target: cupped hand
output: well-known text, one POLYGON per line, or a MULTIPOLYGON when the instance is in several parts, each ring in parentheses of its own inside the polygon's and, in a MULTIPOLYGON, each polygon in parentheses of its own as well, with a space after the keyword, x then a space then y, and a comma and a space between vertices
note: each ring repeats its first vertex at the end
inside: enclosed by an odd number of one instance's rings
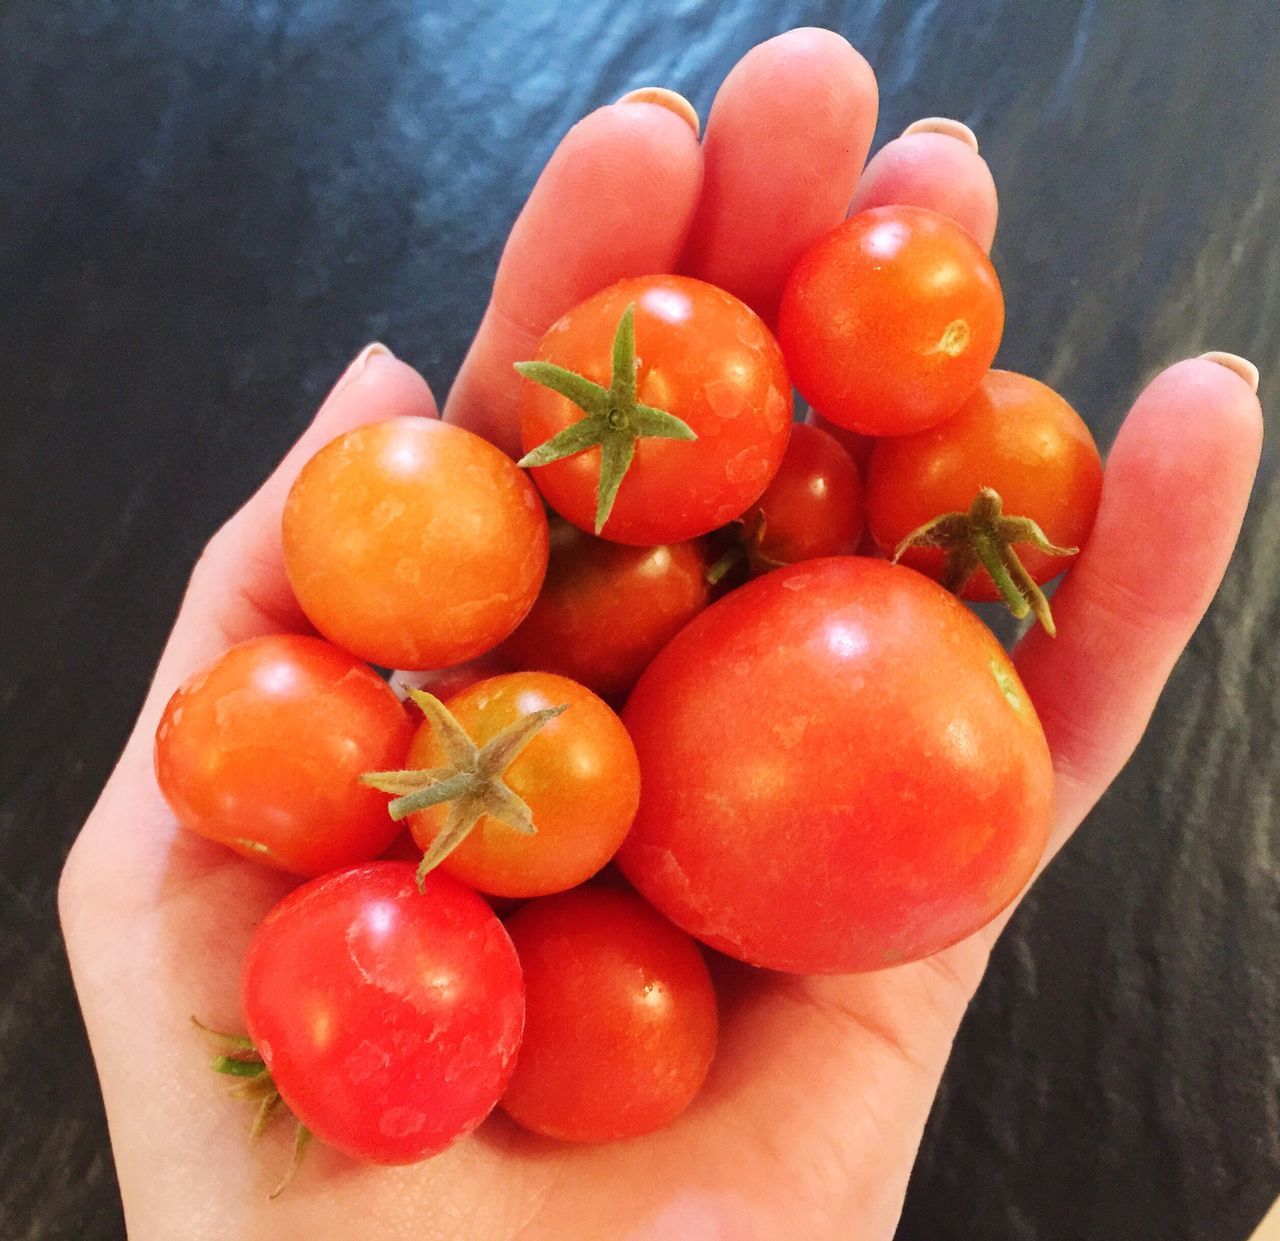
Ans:
MULTIPOLYGON (((533 1138, 496 1114, 476 1134, 422 1165, 393 1169, 360 1166, 316 1145, 287 1194, 267 1200, 289 1158, 288 1125, 250 1145, 246 1109, 224 1097, 191 1014, 217 1028, 236 1029, 239 965, 254 924, 293 884, 179 828, 157 790, 150 761, 155 724, 174 687, 233 643, 264 633, 308 630, 284 579, 279 531, 284 494, 308 455, 343 429, 395 415, 439 416, 426 382, 379 345, 354 360, 294 449, 260 490, 213 538, 197 566, 134 733, 68 860, 59 897, 65 935, 103 1090, 130 1235, 136 1241, 339 1239, 442 1241, 778 1241, 887 1241, 893 1234, 916 1149, 955 1033, 1004 920, 931 959, 871 975, 807 979, 726 966, 721 1049, 703 1095, 674 1126, 648 1137, 585 1149, 533 1138)), ((795 30, 754 48, 719 90, 701 144, 680 108, 627 99, 587 116, 561 142, 511 232, 482 324, 442 413, 514 451, 517 360, 531 356, 543 331, 575 302, 624 276, 683 271, 724 286, 771 318, 788 270, 803 248, 853 209, 887 203, 915 203, 953 216, 989 247, 997 206, 990 171, 963 132, 916 126, 865 163, 878 105, 872 70, 842 38, 824 30, 795 30)), ((1200 358, 1170 366, 1140 395, 1112 447, 1095 533, 1053 602, 1060 636, 1031 632, 1016 650, 1019 669, 1040 713, 1054 756, 1058 795, 1049 857, 1065 842, 1133 751, 1166 678, 1214 593, 1238 535, 1260 450, 1261 420, 1253 383, 1226 365, 1200 358)))

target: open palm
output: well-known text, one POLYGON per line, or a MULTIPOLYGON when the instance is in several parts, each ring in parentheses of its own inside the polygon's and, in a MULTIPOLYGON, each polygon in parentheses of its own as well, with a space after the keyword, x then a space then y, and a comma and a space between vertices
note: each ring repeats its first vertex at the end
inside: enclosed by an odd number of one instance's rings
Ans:
MULTIPOLYGON (((233 643, 267 632, 308 630, 284 579, 279 542, 280 509, 291 479, 313 450, 345 428, 395 415, 437 415, 425 381, 377 345, 356 359, 278 471, 212 541, 200 561, 133 736, 67 863, 60 896, 65 935, 102 1083, 130 1234, 135 1240, 340 1238, 472 1241, 886 1239, 892 1236, 920 1135, 957 1028, 1001 923, 925 962, 863 976, 811 979, 771 975, 722 962, 723 1025, 719 1056, 700 1100, 669 1130, 605 1147, 577 1148, 530 1137, 499 1116, 439 1157, 411 1168, 369 1169, 315 1146, 300 1177, 279 1200, 266 1199, 288 1157, 286 1127, 250 1148, 245 1110, 223 1099, 189 1015, 236 1029, 239 964, 253 926, 293 883, 178 829, 151 775, 151 743, 160 709, 178 683, 233 643)), ((989 246, 996 223, 995 189, 984 161, 967 141, 925 126, 890 143, 863 169, 876 118, 876 86, 868 65, 836 34, 801 29, 758 46, 738 64, 719 92, 701 145, 686 120, 654 103, 625 101, 589 115, 561 143, 511 233, 488 310, 443 415, 514 449, 515 361, 529 356, 549 323, 583 297, 627 275, 680 270, 727 287, 770 318, 789 267, 804 247, 855 207, 902 201, 948 213, 989 246)), ((1028 635, 1016 661, 1044 722, 1058 773, 1052 852, 1062 845, 1133 750, 1166 677, 1216 589, 1237 535, 1258 457, 1262 422, 1251 382, 1225 365, 1201 359, 1178 363, 1153 380, 1131 411, 1112 450, 1095 534, 1054 603, 1061 636, 1028 635)))

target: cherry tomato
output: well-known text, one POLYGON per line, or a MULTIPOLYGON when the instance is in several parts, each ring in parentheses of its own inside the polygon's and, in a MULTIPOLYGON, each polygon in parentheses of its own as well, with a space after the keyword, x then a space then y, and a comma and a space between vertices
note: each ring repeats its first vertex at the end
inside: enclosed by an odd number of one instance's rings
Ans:
MULTIPOLYGON (((446 707, 474 743, 480 747, 524 716, 564 705, 568 709, 545 723, 500 775, 504 785, 527 805, 536 835, 526 835, 485 814, 440 866, 476 889, 499 896, 525 897, 560 891, 585 880, 610 861, 632 823, 639 797, 639 771, 634 748, 624 725, 608 705, 586 688, 560 675, 520 671, 477 684, 450 699, 446 707)), ((407 767, 430 770, 447 764, 447 751, 437 730, 429 721, 417 731, 408 750, 407 767)), ((428 850, 450 816, 451 802, 414 813, 408 819, 415 839, 423 850, 428 850)))
POLYGON ((717 1005, 708 970, 695 943, 626 890, 588 887, 526 904, 509 919, 508 928, 525 972, 528 1020, 521 1055, 500 1106, 519 1124, 538 1133, 570 1142, 605 1142, 647 1133, 669 1124, 691 1104, 709 1071, 717 1040, 717 1005))
POLYGON ((238 644, 175 692, 164 711, 156 734, 155 769, 159 786, 181 824, 254 860, 297 874, 314 875, 374 858, 390 844, 397 831, 386 815, 385 798, 358 782, 363 771, 402 763, 414 728, 394 694, 369 666, 319 638, 278 634, 238 644))
POLYGON ((877 969, 931 954, 983 927, 1026 883, 1044 847, 1050 822, 1052 769, 1041 725, 1006 653, 983 624, 942 588, 910 569, 870 559, 847 557, 803 562, 759 577, 699 614, 660 654, 637 683, 623 714, 640 756, 643 794, 634 827, 617 858, 626 876, 659 911, 711 946, 756 965, 801 973, 835 973, 877 969))
MULTIPOLYGON (((737 517, 761 494, 781 461, 791 426, 791 389, 779 345, 763 322, 746 304, 712 285, 686 277, 661 275, 623 281, 579 304, 549 329, 537 350, 537 363, 553 363, 608 390, 612 377, 615 337, 629 307, 634 306, 634 362, 635 400, 681 420, 697 439, 649 438, 634 439, 634 452, 601 533, 610 540, 640 546, 671 544, 702 535, 737 517)), ((580 529, 595 531, 603 450, 595 446, 532 469, 537 486, 552 507, 580 529)), ((557 391, 533 381, 524 383, 521 407, 521 440, 527 454, 586 418, 584 409, 557 391)), ((617 399, 601 424, 617 422, 626 441, 638 432, 633 402, 617 399)))
POLYGON ((701 543, 694 541, 650 548, 629 547, 593 537, 558 518, 550 523, 550 560, 542 591, 527 617, 499 650, 514 667, 562 673, 604 696, 626 694, 655 653, 710 600, 707 578, 708 556, 701 543))
POLYGON ((759 566, 767 568, 854 551, 863 529, 863 489, 857 468, 849 454, 832 436, 812 425, 795 425, 781 467, 755 506, 740 519, 749 541, 749 550, 759 566))
POLYGON ((941 215, 915 206, 884 206, 853 215, 804 253, 788 280, 779 310, 778 334, 795 386, 819 414, 842 427, 877 436, 906 434, 926 428, 952 415, 972 392, 995 356, 1003 331, 1004 309, 1000 285, 991 262, 977 242, 960 225, 941 215))
POLYGON ((435 1153, 476 1127, 494 1107, 514 1068, 525 1016, 520 964, 505 929, 482 899, 446 875, 431 875, 420 896, 410 862, 378 862, 315 879, 287 896, 259 925, 249 947, 242 978, 242 1007, 249 1035, 287 1106, 317 1138, 356 1159, 383 1164, 408 1164, 435 1153))
POLYGON ((383 668, 439 668, 468 660, 492 648, 514 629, 534 601, 546 567, 547 539, 544 511, 527 477, 500 450, 464 429, 434 419, 403 417, 353 429, 320 450, 304 467, 288 495, 283 522, 285 568, 302 609, 322 635, 383 668))
MULTIPOLYGON (((988 486, 1000 495, 1004 513, 1032 519, 1052 544, 1081 548, 1091 532, 1101 493, 1102 469, 1098 450, 1085 423, 1063 398, 1033 377, 993 369, 955 415, 943 423, 919 434, 880 441, 873 453, 868 476, 868 515, 875 542, 889 554, 912 532, 943 513, 968 511, 979 489, 988 486)), ((1071 559, 1045 554, 1027 543, 1016 546, 1018 559, 1036 583, 1046 582, 1067 568, 1071 559)), ((944 573, 944 551, 938 547, 918 546, 905 551, 902 561, 940 581, 944 573)), ((963 598, 993 600, 1000 597, 987 570, 978 567, 961 592, 963 598)))

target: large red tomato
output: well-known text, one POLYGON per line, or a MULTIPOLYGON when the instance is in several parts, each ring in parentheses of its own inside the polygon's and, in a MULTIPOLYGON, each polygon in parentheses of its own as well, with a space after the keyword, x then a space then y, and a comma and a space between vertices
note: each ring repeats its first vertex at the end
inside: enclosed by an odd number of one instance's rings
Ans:
POLYGON ((853 557, 805 562, 764 575, 698 615, 659 655, 639 681, 623 713, 642 763, 641 805, 618 860, 628 878, 663 914, 711 946, 757 965, 805 974, 874 970, 931 954, 979 929, 1010 901, 1030 876, 1047 840, 1051 800, 1052 766, 1040 723, 1008 657, 986 627, 938 585, 902 566, 853 557))
POLYGON ((761 494, 780 464, 792 419, 791 387, 778 343, 762 320, 742 302, 717 287, 688 277, 661 275, 622 281, 574 307, 546 332, 533 362, 522 364, 521 438, 536 484, 550 505, 574 525, 618 542, 643 546, 676 543, 704 534, 736 518, 761 494), (552 441, 572 450, 565 456, 535 452, 552 441), (602 484, 602 463, 613 480, 602 484))
POLYGON ((907 434, 932 425, 951 415, 972 392, 995 356, 1004 326, 1004 303, 996 272, 982 248, 959 224, 937 213, 912 206, 886 206, 859 212, 817 241, 800 259, 788 280, 779 309, 778 334, 795 386, 818 413, 838 425, 872 436, 907 434))

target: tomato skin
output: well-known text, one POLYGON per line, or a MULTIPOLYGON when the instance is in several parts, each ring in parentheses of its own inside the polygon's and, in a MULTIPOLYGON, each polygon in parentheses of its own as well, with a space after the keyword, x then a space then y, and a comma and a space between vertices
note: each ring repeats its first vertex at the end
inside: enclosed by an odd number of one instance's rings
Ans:
POLYGON ((546 1136, 574 1142, 607 1142, 651 1132, 670 1124, 693 1100, 706 1077, 715 1052, 718 1028, 716 999, 707 967, 696 944, 627 890, 587 887, 526 904, 507 920, 525 974, 527 999, 526 1035, 514 1075, 500 1105, 518 1124, 546 1136))
POLYGON ((416 729, 422 720, 422 712, 407 694, 410 689, 425 690, 444 701, 482 681, 511 671, 513 666, 495 651, 463 664, 437 670, 394 670, 389 679, 390 688, 400 697, 416 729))
POLYGON ((287 896, 259 925, 249 947, 242 978, 242 1005, 248 1033, 288 1107, 317 1138, 354 1158, 380 1164, 408 1164, 435 1153, 474 1128, 492 1111, 513 1070, 524 1021, 523 986, 518 958, 501 923, 481 898, 445 875, 429 875, 423 896, 418 892, 411 862, 378 862, 316 879, 287 896))
MULTIPOLYGON (((607 539, 640 547, 678 543, 710 532, 738 516, 760 495, 779 465, 789 436, 792 413, 791 388, 779 345, 763 321, 741 301, 714 286, 687 277, 662 275, 625 280, 582 302, 551 327, 539 345, 535 360, 555 363, 606 387, 610 384, 612 336, 627 307, 634 302, 638 400, 681 418, 699 437, 693 442, 651 438, 640 440, 602 535, 607 539)), ((540 492, 557 512, 582 530, 593 531, 601 450, 594 448, 531 471, 540 492)), ((521 400, 521 439, 526 453, 583 417, 582 411, 568 399, 534 382, 524 383, 521 400)))
MULTIPOLYGON (((946 512, 967 511, 980 487, 991 487, 1001 495, 1005 514, 1032 518, 1051 542, 1061 547, 1083 547, 1091 532, 1101 493, 1102 469, 1099 453, 1086 424, 1063 398, 1035 378, 993 369, 957 413, 943 423, 918 434, 879 441, 872 455, 868 476, 868 514, 873 537, 880 548, 890 554, 904 538, 930 520, 946 512)), ((1036 582, 1043 584, 1069 567, 1072 558, 1048 556, 1029 545, 1017 544, 1017 556, 1036 582)), ((901 561, 940 581, 945 557, 939 548, 916 547, 906 550, 901 561)), ((979 568, 961 594, 966 598, 991 601, 999 597, 987 571, 979 568)))
POLYGON ((524 472, 494 446, 462 428, 433 419, 402 417, 356 428, 325 446, 304 466, 289 493, 284 512, 283 535, 286 573, 303 610, 322 635, 370 662, 387 668, 440 668, 466 661, 493 648, 519 623, 536 597, 547 562, 546 515, 524 472))
POLYGON ((623 713, 639 754, 643 785, 640 811, 617 862, 638 891, 671 920, 711 946, 758 966, 801 973, 841 973, 876 969, 929 955, 983 927, 1028 880, 1048 836, 1052 767, 1040 722, 1004 651, 982 623, 939 586, 909 569, 859 557, 809 561, 763 575, 704 611, 649 665, 623 713))
POLYGON ((359 783, 362 772, 401 764, 414 729, 394 694, 369 666, 320 638, 275 634, 236 645, 177 690, 168 702, 157 730, 155 756, 156 781, 179 821, 187 828, 262 864, 308 876, 373 859, 389 845, 398 831, 387 815, 385 797, 359 783))
POLYGON ((843 427, 873 436, 908 434, 942 421, 958 409, 992 363, 1003 332, 1004 308, 1000 284, 989 258, 970 234, 949 218, 919 207, 887 206, 861 211, 818 240, 799 260, 785 287, 779 311, 778 334, 794 384, 818 414, 843 427))
POLYGON ((748 533, 756 526, 763 528, 754 550, 766 563, 782 565, 854 551, 863 531, 863 489, 858 470, 848 452, 829 434, 812 425, 795 425, 782 465, 758 502, 743 518, 748 533))
MULTIPOLYGON (((439 864, 448 873, 483 892, 503 897, 526 897, 561 891, 587 880, 613 857, 632 823, 639 798, 639 769, 633 744, 619 717, 597 695, 567 678, 539 671, 503 675, 472 686, 444 703, 472 739, 481 745, 523 715, 567 703, 568 710, 547 722, 505 771, 504 783, 528 804, 538 834, 528 837, 487 816, 481 819, 462 843, 439 864)), ((442 767, 447 759, 430 725, 423 723, 410 744, 406 766, 415 769, 442 767)), ((424 852, 446 822, 447 804, 412 813, 408 820, 415 839, 424 852)))
POLYGON ((605 697, 626 694, 650 660, 680 628, 709 602, 711 591, 706 579, 709 557, 701 543, 693 541, 649 548, 633 547, 595 538, 557 517, 550 522, 550 560, 542 591, 527 617, 499 650, 513 667, 561 673, 605 697))

